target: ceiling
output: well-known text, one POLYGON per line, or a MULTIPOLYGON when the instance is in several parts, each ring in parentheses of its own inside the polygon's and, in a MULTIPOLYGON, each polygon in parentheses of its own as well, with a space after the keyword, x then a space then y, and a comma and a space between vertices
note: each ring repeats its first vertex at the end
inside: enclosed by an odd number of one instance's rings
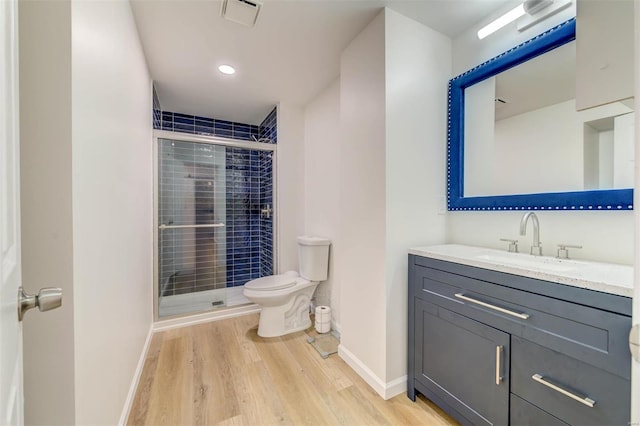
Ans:
POLYGON ((251 29, 220 17, 221 0, 131 0, 132 8, 149 68, 164 110, 258 125, 278 102, 286 102, 303 107, 339 76, 341 53, 353 38, 386 6, 451 37, 456 36, 509 1, 504 0, 264 0, 255 26, 251 29), (217 71, 217 66, 223 63, 233 65, 238 72, 228 77, 217 71))
POLYGON ((567 101, 575 99, 576 77, 576 43, 573 41, 503 72, 496 76, 496 99, 500 99, 507 103, 495 102, 495 117, 496 121, 567 101))

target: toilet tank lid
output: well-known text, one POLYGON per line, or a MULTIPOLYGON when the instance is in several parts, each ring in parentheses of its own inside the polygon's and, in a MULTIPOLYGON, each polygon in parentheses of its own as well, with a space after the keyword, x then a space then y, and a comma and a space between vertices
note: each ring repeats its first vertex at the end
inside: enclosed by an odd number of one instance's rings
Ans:
POLYGON ((298 243, 302 245, 313 246, 327 246, 331 244, 330 240, 326 238, 315 236, 299 236, 297 239, 298 243))
POLYGON ((288 275, 271 275, 252 280, 245 284, 245 288, 255 290, 275 290, 284 289, 290 287, 294 285, 296 281, 296 276, 288 275))

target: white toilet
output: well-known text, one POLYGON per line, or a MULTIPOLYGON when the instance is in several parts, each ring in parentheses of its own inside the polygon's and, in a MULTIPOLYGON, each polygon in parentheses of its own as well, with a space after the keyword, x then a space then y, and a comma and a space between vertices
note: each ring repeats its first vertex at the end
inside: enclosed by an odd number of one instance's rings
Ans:
POLYGON ((294 271, 289 271, 282 274, 263 277, 247 282, 243 291, 244 296, 252 302, 261 306, 258 335, 262 337, 276 337, 302 330, 311 326, 309 314, 310 301, 319 282, 327 279, 328 273, 328 261, 330 241, 324 238, 309 236, 302 236, 297 238, 299 248, 298 253, 300 274, 294 271))

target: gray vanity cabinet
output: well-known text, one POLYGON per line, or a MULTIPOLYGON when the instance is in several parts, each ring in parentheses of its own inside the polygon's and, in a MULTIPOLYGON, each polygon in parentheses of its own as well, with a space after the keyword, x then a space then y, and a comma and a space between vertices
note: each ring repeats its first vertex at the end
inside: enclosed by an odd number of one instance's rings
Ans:
POLYGON ((409 307, 408 396, 413 400, 419 391, 464 424, 525 425, 628 425, 630 413, 630 357, 627 340, 631 324, 631 299, 625 297, 413 255, 409 255, 409 307))
POLYGON ((508 376, 509 344, 510 338, 508 334, 433 304, 417 299, 415 303, 416 313, 415 343, 417 348, 415 364, 415 376, 431 393, 433 399, 437 394, 442 402, 458 411, 461 416, 475 424, 508 424, 509 383, 508 376))

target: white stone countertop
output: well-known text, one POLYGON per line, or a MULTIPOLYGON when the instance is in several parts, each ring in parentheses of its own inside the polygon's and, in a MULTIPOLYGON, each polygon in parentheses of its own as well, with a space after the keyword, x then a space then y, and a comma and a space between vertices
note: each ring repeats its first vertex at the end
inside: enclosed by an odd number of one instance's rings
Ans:
POLYGON ((471 266, 563 284, 632 298, 633 292, 633 267, 628 265, 613 264, 571 259, 562 259, 544 256, 539 257, 523 253, 511 253, 504 251, 486 248, 454 244, 419 247, 409 249, 409 254, 458 263, 471 266))

